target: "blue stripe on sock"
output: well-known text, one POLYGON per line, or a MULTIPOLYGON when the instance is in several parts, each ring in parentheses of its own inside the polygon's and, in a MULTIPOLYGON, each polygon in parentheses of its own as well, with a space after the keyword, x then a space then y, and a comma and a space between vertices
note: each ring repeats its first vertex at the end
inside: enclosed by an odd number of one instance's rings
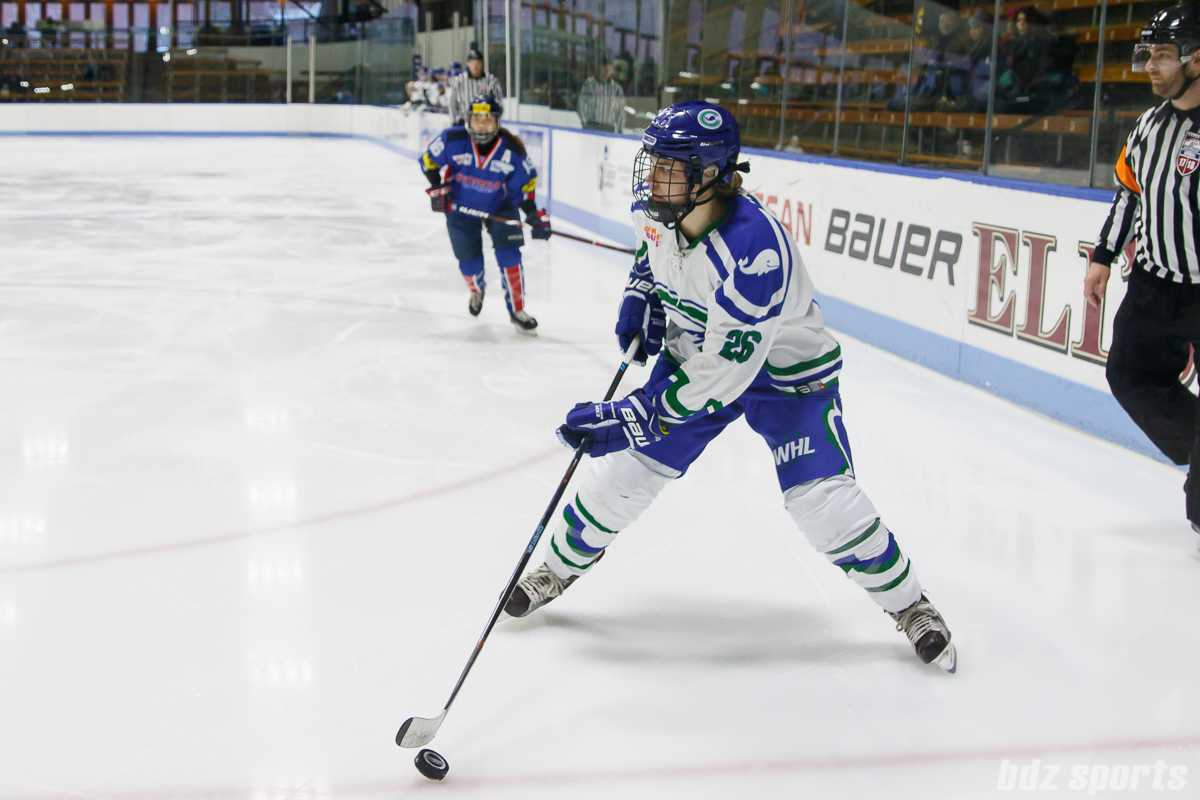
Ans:
POLYGON ((873 565, 882 564, 894 557, 897 547, 894 537, 889 529, 888 536, 888 544, 883 553, 869 560, 860 560, 852 555, 845 557, 834 562, 835 565, 846 569, 855 569, 859 571, 864 571, 868 569, 873 565))
POLYGON ((598 548, 592 547, 583 541, 582 536, 584 525, 579 520, 572 506, 568 504, 563 515, 568 521, 569 526, 566 533, 569 546, 578 552, 590 555, 596 555, 603 551, 603 547, 598 548))

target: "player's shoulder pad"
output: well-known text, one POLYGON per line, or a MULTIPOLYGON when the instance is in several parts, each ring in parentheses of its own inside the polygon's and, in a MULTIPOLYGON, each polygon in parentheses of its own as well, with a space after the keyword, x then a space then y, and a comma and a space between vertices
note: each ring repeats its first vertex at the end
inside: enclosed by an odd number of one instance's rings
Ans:
POLYGON ((792 254, 786 230, 757 200, 747 195, 738 195, 731 199, 732 206, 729 220, 720 228, 720 239, 728 253, 728 257, 718 251, 715 255, 722 260, 737 294, 753 305, 764 309, 774 305, 781 299, 778 295, 786 286, 792 271, 792 254))

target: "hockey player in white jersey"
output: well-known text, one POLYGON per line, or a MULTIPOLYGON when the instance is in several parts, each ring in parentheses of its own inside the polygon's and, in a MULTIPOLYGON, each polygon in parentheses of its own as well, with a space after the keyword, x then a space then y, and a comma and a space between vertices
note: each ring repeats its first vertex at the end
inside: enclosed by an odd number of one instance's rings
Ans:
POLYGON ((785 507, 807 539, 868 593, 905 634, 921 660, 955 672, 956 650, 944 620, 923 593, 914 568, 856 480, 839 397, 840 346, 824 326, 811 281, 789 236, 778 220, 749 194, 741 192, 740 137, 736 120, 726 110, 700 100, 670 105, 646 128, 633 171, 637 255, 621 304, 616 331, 623 349, 638 335, 642 340, 635 362, 659 355, 648 383, 621 401, 577 404, 557 433, 569 448, 583 444, 591 458, 552 536, 545 564, 523 577, 504 608, 512 616, 522 617, 557 597, 596 563, 620 532, 635 521, 669 482, 682 476, 713 438, 742 414, 772 450, 785 507))

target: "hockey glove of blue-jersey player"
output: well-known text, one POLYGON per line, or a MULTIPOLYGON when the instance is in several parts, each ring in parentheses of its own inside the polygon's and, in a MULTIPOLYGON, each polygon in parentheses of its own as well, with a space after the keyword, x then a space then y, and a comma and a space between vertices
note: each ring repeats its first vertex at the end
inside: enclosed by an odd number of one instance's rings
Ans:
POLYGON ((526 221, 531 227, 531 238, 537 240, 548 240, 552 232, 548 214, 545 209, 539 209, 532 200, 526 200, 521 204, 521 208, 525 213, 526 221))
POLYGON ((652 402, 640 388, 620 401, 578 404, 567 414, 566 421, 557 431, 560 441, 569 448, 576 449, 583 443, 587 454, 593 457, 599 457, 631 447, 639 448, 660 440, 662 436, 658 415, 652 402))
POLYGON ((447 184, 442 184, 425 190, 430 199, 432 210, 437 213, 445 213, 449 211, 449 204, 452 200, 451 195, 451 187, 447 184))
POLYGON ((667 325, 666 315, 656 291, 652 273, 648 265, 635 262, 630 274, 622 299, 615 329, 622 352, 626 350, 635 335, 641 335, 641 341, 633 358, 633 363, 640 366, 645 364, 648 357, 656 356, 660 352, 667 325))

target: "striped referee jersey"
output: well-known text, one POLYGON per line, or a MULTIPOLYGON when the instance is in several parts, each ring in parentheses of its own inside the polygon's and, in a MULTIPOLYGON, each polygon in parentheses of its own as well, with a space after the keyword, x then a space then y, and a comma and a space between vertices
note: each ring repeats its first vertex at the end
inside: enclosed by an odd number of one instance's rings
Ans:
POLYGON ((469 115, 471 103, 480 94, 489 93, 494 95, 498 100, 502 100, 503 90, 497 78, 493 74, 485 73, 481 78, 473 78, 468 71, 464 71, 449 81, 449 109, 452 125, 458 125, 463 124, 469 115))
POLYGON ((578 112, 584 124, 599 124, 612 127, 614 131, 619 132, 624 128, 625 98, 621 85, 612 78, 602 82, 593 77, 589 77, 582 88, 578 100, 578 112))
POLYGON ((1186 284, 1200 283, 1200 260, 1197 243, 1200 238, 1200 173, 1200 108, 1182 112, 1168 101, 1144 113, 1138 120, 1116 162, 1115 173, 1119 186, 1108 216, 1101 230, 1093 260, 1108 267, 1131 240, 1135 240, 1134 267, 1155 276, 1186 284))

